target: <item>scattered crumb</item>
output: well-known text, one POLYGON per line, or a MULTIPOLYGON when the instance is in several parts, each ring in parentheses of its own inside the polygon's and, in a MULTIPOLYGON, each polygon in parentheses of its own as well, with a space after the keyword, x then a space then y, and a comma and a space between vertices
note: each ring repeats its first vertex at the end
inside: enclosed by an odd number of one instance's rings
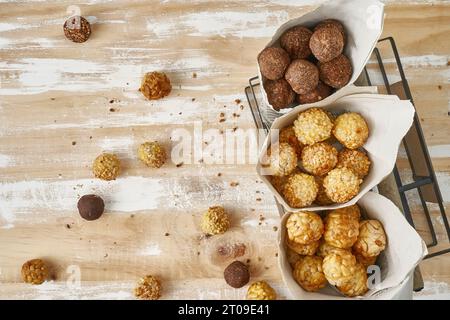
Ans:
POLYGON ((200 159, 199 158, 198 163, 203 163, 204 161, 203 157, 202 159, 200 159))
POLYGON ((200 255, 200 252, 197 252, 197 255, 200 255))
POLYGON ((104 258, 107 258, 108 257, 108 253, 107 252, 104 256, 104 258))
POLYGON ((248 265, 251 261, 251 259, 247 259, 246 262, 248 265))
POLYGON ((92 139, 94 137, 90 136, 89 139, 92 139))
POLYGON ((114 99, 112 99, 108 102, 111 104, 114 103, 114 99))
POLYGON ((219 115, 219 117, 223 118, 224 116, 225 118, 225 113, 223 112, 222 111, 219 115))
POLYGON ((269 270, 269 267, 265 266, 265 270, 269 270))
POLYGON ((176 165, 177 168, 181 167, 184 163, 182 162, 177 164, 176 165))
POLYGON ((76 145, 76 141, 72 141, 72 144, 73 146, 76 145))
POLYGON ((239 99, 235 99, 235 103, 238 104, 242 103, 241 102, 241 100, 239 99))
POLYGON ((256 198, 256 201, 261 201, 263 199, 260 198, 256 198))
POLYGON ((223 118, 218 121, 221 123, 226 121, 227 120, 223 118))
POLYGON ((273 226, 273 231, 276 231, 274 232, 278 231, 278 227, 277 226, 273 226))
POLYGON ((223 174, 219 172, 217 175, 219 177, 223 176, 221 175, 223 174))
POLYGON ((244 109, 244 105, 240 105, 240 109, 243 110, 244 109))
POLYGON ((239 183, 237 182, 231 182, 230 185, 231 187, 235 187, 239 185, 239 183))
POLYGON ((132 214, 131 213, 130 218, 134 218, 135 216, 136 215, 132 214))
POLYGON ((191 100, 193 103, 196 99, 197 98, 192 98, 191 100))
POLYGON ((278 253, 275 253, 275 257, 278 257, 278 253))
POLYGON ((256 190, 256 193, 259 194, 261 192, 258 190, 256 190))
POLYGON ((166 232, 165 235, 166 237, 170 235, 170 234, 166 232))
POLYGON ((442 88, 442 86, 440 85, 438 85, 438 89, 441 90, 442 88))
POLYGON ((197 73, 193 72, 195 73, 192 73, 192 77, 195 78, 197 78, 197 73))
POLYGON ((56 100, 56 98, 51 98, 52 101, 56 100))
POLYGON ((66 228, 69 229, 71 228, 70 224, 66 224, 66 228))
POLYGON ((117 110, 114 108, 110 108, 109 110, 110 112, 114 112, 117 110))

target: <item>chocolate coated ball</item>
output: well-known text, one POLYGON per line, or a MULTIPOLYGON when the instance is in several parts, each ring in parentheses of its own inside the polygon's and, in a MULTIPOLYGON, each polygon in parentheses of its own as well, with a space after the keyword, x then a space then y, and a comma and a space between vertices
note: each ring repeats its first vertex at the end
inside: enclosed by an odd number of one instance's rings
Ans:
POLYGON ((79 212, 80 216, 86 220, 95 220, 101 217, 104 211, 104 201, 99 196, 92 194, 88 194, 90 195, 85 195, 80 198, 77 205, 79 212))
POLYGON ((288 107, 294 102, 295 98, 295 93, 292 89, 288 82, 284 79, 280 79, 278 80, 267 80, 264 86, 269 102, 275 110, 277 110, 288 107))
POLYGON ((305 59, 312 53, 309 47, 309 43, 312 32, 308 29, 299 25, 288 30, 281 36, 280 40, 280 44, 282 48, 286 50, 286 51, 292 59, 305 59))
POLYGON ((249 282, 250 276, 248 268, 246 265, 239 261, 233 261, 224 271, 224 277, 227 284, 234 288, 240 288, 247 284, 249 282))
POLYGON ((312 63, 306 60, 301 59, 297 59, 292 62, 289 66, 285 74, 285 78, 295 92, 299 94, 305 94, 311 91, 317 87, 319 79, 319 73, 317 67, 312 63))
POLYGON ((277 80, 282 78, 290 62, 289 56, 287 52, 281 48, 277 47, 268 47, 261 52, 258 57, 258 61, 260 69, 262 75, 268 79, 273 80, 277 80))

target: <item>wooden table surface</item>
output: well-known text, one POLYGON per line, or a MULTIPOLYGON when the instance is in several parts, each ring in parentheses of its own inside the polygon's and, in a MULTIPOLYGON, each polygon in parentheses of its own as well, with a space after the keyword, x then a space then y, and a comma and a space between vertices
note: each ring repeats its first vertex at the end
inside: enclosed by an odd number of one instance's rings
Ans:
MULTIPOLYGON (((147 140, 160 140, 170 149, 173 130, 185 129, 192 133, 195 122, 205 129, 253 129, 254 123, 243 92, 249 78, 256 74, 255 57, 279 25, 314 8, 318 2, 278 0, 266 1, 117 1, 16 1, 0 0, 0 298, 17 299, 124 299, 133 298, 132 290, 138 278, 145 274, 156 274, 162 279, 165 299, 190 298, 195 299, 244 298, 246 288, 235 290, 227 286, 222 277, 223 268, 232 258, 233 244, 246 245, 245 255, 238 259, 250 260, 252 279, 264 279, 271 283, 281 298, 288 297, 277 266, 276 230, 278 214, 272 195, 256 176, 254 164, 212 165, 194 161, 178 166, 170 161, 160 169, 149 169, 136 159, 136 146, 147 140), (200 216, 210 205, 224 205, 232 216, 232 229, 223 236, 203 238, 199 226, 200 216), (143 73, 160 69, 168 74, 173 85, 170 97, 154 102, 146 101, 137 90, 143 73), (92 36, 85 44, 75 44, 63 38, 62 23, 74 9, 75 4, 92 24, 92 36), (20 268, 24 261, 40 256, 51 262, 55 279, 37 287, 21 283, 20 268), (91 163, 102 150, 117 153, 123 164, 123 174, 113 183, 92 178, 91 163), (86 193, 97 193, 105 199, 107 212, 101 219, 91 222, 81 220, 76 209, 77 198, 86 193), (81 284, 72 281, 81 275, 81 284), (226 120, 219 122, 222 111, 226 120)), ((450 212, 450 143, 449 98, 450 6, 448 2, 431 2, 387 1, 384 34, 395 36, 443 194, 447 212, 450 212)), ((447 296, 450 292, 450 254, 421 263, 426 289, 416 297, 447 296)), ((443 222, 434 214, 436 226, 443 222)))

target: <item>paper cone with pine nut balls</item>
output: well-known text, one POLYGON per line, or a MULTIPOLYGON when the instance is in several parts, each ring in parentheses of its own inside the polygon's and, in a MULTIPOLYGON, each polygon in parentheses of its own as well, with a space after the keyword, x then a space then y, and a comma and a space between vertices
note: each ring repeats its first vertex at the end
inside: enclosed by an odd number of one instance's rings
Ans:
MULTIPOLYGON (((322 117, 327 121, 318 121, 327 125, 326 130, 313 128, 318 135, 312 135, 304 142, 313 144, 324 141, 325 145, 329 144, 341 151, 341 160, 329 156, 334 161, 324 161, 319 157, 319 164, 308 167, 311 173, 324 175, 317 178, 315 186, 311 185, 308 190, 303 190, 302 195, 310 194, 316 198, 300 199, 292 191, 299 189, 291 185, 288 194, 286 188, 287 181, 300 179, 292 179, 292 174, 314 175, 306 171, 302 166, 300 157, 298 169, 288 168, 293 172, 284 179, 273 179, 266 160, 264 156, 273 144, 278 142, 278 133, 286 128, 293 126, 294 133, 298 136, 299 132, 296 128, 308 128, 307 122, 298 121, 300 115, 312 109, 304 106, 297 107, 287 114, 275 119, 261 148, 257 171, 261 179, 268 187, 282 206, 289 212, 294 212, 303 210, 316 211, 342 208, 356 203, 364 194, 368 192, 390 174, 395 164, 399 145, 412 124, 415 110, 412 104, 408 101, 402 101, 397 96, 361 93, 344 96, 327 105, 323 100, 314 106, 313 110, 323 110, 321 114, 331 114, 331 117, 322 117), (331 141, 334 122, 339 116, 348 113, 359 114, 367 125, 368 131, 367 138, 362 146, 354 154, 349 154, 353 150, 343 151, 343 146, 336 141, 331 141), (349 177, 346 184, 341 185, 335 183, 342 177, 349 177), (274 186, 271 182, 276 180, 278 184, 274 186), (331 119, 331 128, 326 122, 331 119), (332 166, 336 166, 332 170, 327 172, 332 166), (321 201, 316 201, 319 194, 321 201), (333 178, 327 179, 330 174, 333 178), (300 122, 303 127, 299 127, 300 122)), ((306 152, 308 160, 315 161, 314 152, 306 152)), ((289 143, 289 139, 285 139, 283 143, 289 143)), ((289 153, 293 157, 292 149, 289 153)), ((303 145, 301 153, 305 150, 303 145)))
MULTIPOLYGON (((332 261, 326 266, 322 266, 322 272, 328 277, 327 282, 332 282, 339 286, 339 290, 328 284, 322 288, 318 272, 310 281, 302 272, 310 270, 315 272, 321 270, 316 267, 302 267, 294 274, 295 267, 302 258, 294 253, 287 245, 288 238, 287 221, 293 213, 287 213, 282 217, 278 231, 278 260, 283 280, 290 294, 287 298, 303 300, 316 299, 322 300, 339 299, 395 299, 401 290, 414 269, 427 253, 426 245, 416 231, 411 227, 397 207, 388 199, 374 192, 369 192, 358 201, 362 221, 376 220, 383 226, 386 237, 386 243, 385 248, 376 260, 376 265, 380 271, 380 282, 365 288, 366 274, 361 270, 367 270, 367 263, 373 263, 373 260, 363 259, 354 253, 351 248, 345 249, 337 248, 330 245, 324 245, 322 237, 315 256, 332 261), (332 254, 343 256, 346 259, 326 258, 332 254), (299 286, 299 280, 305 287, 299 286)), ((335 212, 336 215, 341 215, 356 220, 356 216, 347 212, 335 212)), ((304 227, 307 224, 300 224, 304 227)))

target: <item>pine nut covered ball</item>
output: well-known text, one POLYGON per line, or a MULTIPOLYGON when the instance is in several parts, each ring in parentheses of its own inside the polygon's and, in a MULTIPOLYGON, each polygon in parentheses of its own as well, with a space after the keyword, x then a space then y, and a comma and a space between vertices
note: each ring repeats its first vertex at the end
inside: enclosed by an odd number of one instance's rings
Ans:
POLYGON ((165 73, 154 71, 156 72, 150 72, 145 74, 141 82, 141 85, 139 91, 149 100, 157 100, 162 98, 168 95, 171 91, 172 87, 169 79, 165 73))
POLYGON ((318 187, 313 176, 307 174, 301 173, 294 173, 288 177, 287 181, 284 187, 283 195, 287 202, 291 207, 297 208, 301 208, 312 204, 316 198, 318 190, 318 187))
POLYGON ((151 142, 146 142, 140 145, 138 149, 138 158, 148 166, 155 168, 160 168, 165 162, 166 158, 166 154, 165 150, 162 145, 161 145, 156 141, 151 142))
POLYGON ((114 154, 107 153, 103 153, 97 157, 94 161, 92 170, 95 177, 105 180, 109 181, 111 180, 115 180, 120 173, 120 161, 118 157, 114 154))
POLYGON ((279 142, 282 143, 287 143, 293 147, 295 149, 298 159, 300 159, 302 150, 304 146, 297 138, 294 128, 291 124, 291 126, 281 129, 279 133, 279 142))
POLYGON ((358 237, 359 231, 359 221, 350 216, 337 213, 330 212, 325 218, 325 222, 324 237, 325 241, 335 247, 340 248, 346 249, 351 248, 356 241, 358 237))
POLYGON ((134 291, 136 297, 140 299, 147 300, 156 300, 160 298, 161 296, 161 290, 162 290, 160 281, 154 276, 150 275, 145 276, 139 280, 138 284, 134 291))
POLYGON ((295 242, 291 240, 287 236, 286 241, 288 247, 298 254, 304 256, 302 255, 307 256, 314 255, 316 252, 319 246, 320 241, 314 241, 307 244, 302 244, 295 242))
POLYGON ((353 277, 357 267, 357 262, 355 257, 347 250, 340 250, 327 255, 323 260, 323 271, 327 280, 331 285, 335 286, 339 286, 350 281, 353 277))
POLYGON ((324 229, 323 223, 321 217, 317 213, 305 211, 300 211, 291 214, 288 218, 286 222, 287 235, 290 240, 296 243, 303 244, 308 244, 319 240, 322 236, 324 229))
POLYGON ((297 95, 297 99, 298 103, 302 104, 313 103, 320 101, 327 97, 331 94, 331 87, 328 86, 321 81, 319 81, 318 85, 316 88, 309 92, 305 94, 301 94, 297 95))
POLYGON ((34 285, 38 285, 43 283, 48 277, 49 273, 48 268, 44 261, 40 259, 33 259, 23 263, 21 271, 22 278, 25 283, 29 283, 34 285))
POLYGON ((250 300, 276 300, 276 294, 275 290, 266 282, 264 281, 259 281, 251 284, 248 289, 247 294, 247 299, 250 300))
POLYGON ((275 110, 279 110, 290 106, 295 100, 296 95, 287 81, 283 78, 276 80, 267 80, 264 84, 264 88, 269 102, 275 110))
POLYGON ((330 87, 338 89, 344 87, 350 80, 353 71, 351 63, 349 59, 344 55, 342 54, 329 61, 325 62, 318 62, 319 74, 320 80, 330 87))
POLYGON ((327 281, 323 272, 322 264, 323 260, 321 257, 315 256, 304 256, 295 264, 293 272, 293 277, 301 287, 305 290, 309 292, 313 292, 317 291, 326 286, 327 281))
POLYGON ((341 54, 343 50, 344 46, 344 38, 339 27, 332 24, 330 24, 326 27, 322 27, 316 28, 314 32, 311 37, 309 45, 311 50, 313 54, 319 61, 323 62, 327 62, 335 58, 341 54))
POLYGON ((357 150, 351 150, 345 148, 340 151, 338 155, 338 159, 337 168, 345 167, 351 169, 359 178, 363 179, 369 172, 370 167, 371 163, 368 157, 364 152, 357 150))
POLYGON ((280 143, 277 148, 276 144, 273 149, 272 146, 269 151, 270 155, 270 167, 274 176, 286 176, 293 172, 296 168, 298 163, 297 155, 295 150, 292 146, 287 143, 280 143))
POLYGON ((284 75, 286 70, 290 63, 290 58, 288 53, 284 49, 277 47, 268 47, 263 50, 258 56, 258 62, 261 74, 265 77, 270 80, 276 80, 281 79, 284 75))
POLYGON ((300 113, 297 118, 294 122, 294 130, 296 135, 298 139, 302 144, 309 145, 329 139, 331 136, 331 132, 333 127, 333 123, 328 114, 324 110, 317 108, 310 108, 300 113))
POLYGON ((306 60, 302 59, 298 59, 291 62, 287 69, 285 74, 285 78, 292 88, 297 94, 305 94, 313 90, 318 86, 319 78, 319 72, 317 67, 312 63, 306 60))
POLYGON ((309 45, 310 38, 312 34, 312 31, 305 27, 300 26, 296 26, 291 28, 284 32, 280 39, 280 46, 290 55, 291 59, 304 59, 308 57, 311 53, 309 45))
POLYGON ((359 207, 357 204, 346 207, 335 209, 329 212, 329 214, 336 215, 338 214, 350 217, 357 221, 359 221, 361 218, 361 212, 359 207))
POLYGON ((317 256, 324 258, 332 253, 334 253, 338 252, 342 250, 349 250, 345 249, 338 248, 328 243, 322 239, 320 242, 317 252, 316 251, 317 256))
POLYGON ((201 224, 201 228, 203 232, 210 235, 223 234, 229 229, 230 225, 230 219, 224 208, 220 206, 214 206, 209 208, 207 212, 203 215, 201 224))
POLYGON ((316 183, 318 187, 318 190, 316 198, 314 202, 319 205, 324 206, 328 205, 333 204, 333 202, 327 195, 323 186, 323 181, 324 177, 319 176, 315 176, 316 183))
POLYGON ((358 194, 362 180, 355 175, 350 169, 346 168, 335 168, 328 173, 324 180, 323 184, 327 195, 333 202, 340 203, 344 203, 350 200, 358 194))
POLYGON ((353 277, 346 281, 341 282, 337 287, 340 292, 349 297, 353 297, 360 296, 364 295, 368 290, 367 283, 367 275, 366 270, 361 263, 357 263, 354 269, 353 277))
POLYGON ((349 149, 356 149, 363 146, 367 140, 369 135, 369 129, 367 124, 363 117, 359 114, 354 112, 348 112, 338 116, 335 121, 333 130, 333 134, 340 143, 349 149))
POLYGON ((326 174, 336 166, 338 159, 338 152, 334 146, 324 142, 320 142, 315 144, 307 146, 303 149, 301 158, 303 167, 307 172, 313 175, 318 176, 323 176, 326 174))
POLYGON ((377 256, 385 249, 387 241, 385 232, 381 223, 377 220, 365 220, 360 222, 359 231, 359 235, 353 247, 354 252, 361 255, 365 257, 370 257, 377 256))

